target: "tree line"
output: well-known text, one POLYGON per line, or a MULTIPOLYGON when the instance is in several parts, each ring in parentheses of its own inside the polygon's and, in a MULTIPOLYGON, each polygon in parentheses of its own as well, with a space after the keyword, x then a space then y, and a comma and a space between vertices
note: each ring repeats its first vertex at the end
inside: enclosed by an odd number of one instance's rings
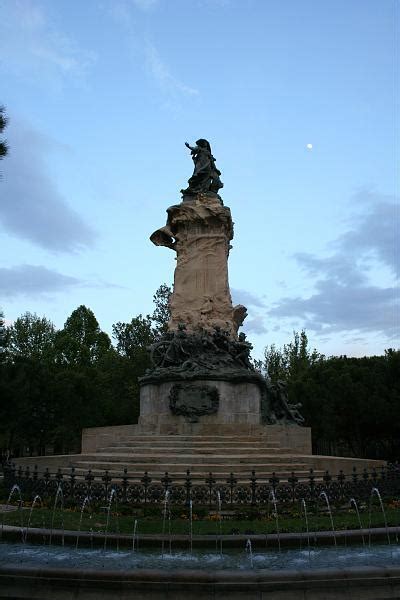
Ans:
POLYGON ((138 380, 150 366, 150 358, 147 349, 165 330, 169 315, 168 303, 170 288, 163 284, 154 295, 155 308, 152 314, 144 316, 140 314, 127 323, 119 322, 112 326, 112 341, 107 333, 101 330, 94 314, 90 309, 82 305, 72 312, 61 329, 57 331, 51 320, 27 312, 6 328, 4 324, 4 315, 0 315, 0 445, 2 455, 43 454, 50 450, 56 453, 79 452, 81 429, 87 427, 125 424, 136 422, 139 414, 139 387, 138 380))
POLYGON ((397 462, 400 458, 400 350, 387 349, 383 355, 358 358, 343 356, 325 357, 315 349, 309 350, 306 332, 300 333, 294 332, 293 340, 281 348, 271 345, 265 349, 264 360, 257 365, 271 381, 284 380, 287 384, 290 403, 302 403, 301 412, 305 418, 305 425, 312 427, 313 448, 315 453, 320 454, 380 458, 397 462))
MULTIPOLYGON (((147 347, 166 331, 169 318, 168 302, 171 291, 164 283, 154 295, 154 309, 152 314, 135 316, 129 323, 119 322, 112 326, 112 338, 101 330, 93 311, 80 305, 67 319, 62 329, 57 330, 50 320, 27 312, 7 328, 4 324, 4 315, 0 315, 0 446, 3 456, 11 455, 80 452, 81 428, 135 423, 139 415, 139 379, 151 365, 147 347)), ((312 428, 314 452, 319 453, 399 460, 400 453, 400 350, 388 349, 383 356, 356 358, 343 356, 327 358, 316 350, 309 350, 306 332, 294 332, 292 340, 281 348, 271 345, 266 348, 263 360, 255 362, 255 368, 273 383, 279 380, 287 382, 290 403, 301 403, 306 425, 312 428)))

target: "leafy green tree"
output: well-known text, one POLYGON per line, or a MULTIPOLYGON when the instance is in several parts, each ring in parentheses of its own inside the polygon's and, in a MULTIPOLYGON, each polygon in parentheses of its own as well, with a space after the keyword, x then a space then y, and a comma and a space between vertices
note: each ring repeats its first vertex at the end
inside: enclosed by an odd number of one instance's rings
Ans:
POLYGON ((52 360, 54 356, 54 351, 55 329, 53 323, 44 317, 40 317, 27 311, 13 323, 8 329, 8 352, 12 360, 19 358, 23 358, 31 360, 52 360))
MULTIPOLYGON (((0 106, 0 135, 4 133, 3 132, 7 125, 8 121, 8 120, 5 113, 5 108, 4 106, 0 106)), ((4 139, 0 139, 0 160, 4 158, 7 155, 8 151, 8 146, 5 140, 4 139)))
POLYGON ((149 345, 154 342, 155 334, 152 325, 152 318, 148 315, 144 317, 140 314, 128 323, 118 322, 112 326, 113 336, 116 341, 116 349, 119 354, 128 358, 134 359, 141 355, 145 354, 149 345))
POLYGON ((274 384, 278 379, 291 383, 311 366, 324 358, 315 348, 311 352, 308 347, 308 339, 304 329, 299 333, 293 331, 293 340, 287 344, 284 344, 282 348, 277 348, 274 344, 266 347, 264 354, 264 368, 267 376, 274 384))
POLYGON ((97 320, 93 312, 88 308, 82 305, 75 309, 65 323, 64 328, 57 332, 55 340, 56 357, 59 364, 72 365, 89 366, 94 364, 111 351, 111 341, 109 337, 106 333, 101 331, 97 320))
POLYGON ((0 363, 5 361, 6 359, 7 348, 8 342, 8 336, 7 329, 5 325, 4 312, 0 308, 0 363))
POLYGON ((171 288, 164 283, 157 289, 153 297, 153 302, 155 306, 151 319, 154 325, 154 329, 156 337, 159 337, 168 331, 168 323, 171 317, 171 313, 169 303, 172 292, 171 288))

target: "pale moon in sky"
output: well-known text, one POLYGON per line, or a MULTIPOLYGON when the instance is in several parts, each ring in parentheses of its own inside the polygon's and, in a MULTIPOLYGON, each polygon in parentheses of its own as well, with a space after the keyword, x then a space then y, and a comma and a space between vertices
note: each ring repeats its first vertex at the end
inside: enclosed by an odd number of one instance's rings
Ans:
POLYGON ((307 147, 307 149, 311 150, 313 148, 313 144, 309 143, 308 143, 306 147, 307 147))

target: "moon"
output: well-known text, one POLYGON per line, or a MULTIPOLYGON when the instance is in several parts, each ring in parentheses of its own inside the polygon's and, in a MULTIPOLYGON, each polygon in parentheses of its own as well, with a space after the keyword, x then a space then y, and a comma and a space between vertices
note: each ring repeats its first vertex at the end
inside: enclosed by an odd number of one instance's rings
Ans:
POLYGON ((312 150, 313 146, 313 145, 312 143, 308 143, 306 146, 308 150, 312 150))

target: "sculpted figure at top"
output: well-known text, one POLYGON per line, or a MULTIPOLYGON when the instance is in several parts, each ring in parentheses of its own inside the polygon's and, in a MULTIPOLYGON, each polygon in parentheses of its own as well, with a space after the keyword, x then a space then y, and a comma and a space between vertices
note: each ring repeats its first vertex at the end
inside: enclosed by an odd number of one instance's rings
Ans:
POLYGON ((188 181, 188 188, 180 191, 185 196, 196 195, 200 193, 205 194, 209 192, 217 194, 219 189, 223 187, 223 183, 220 179, 221 172, 217 168, 215 164, 215 159, 212 154, 210 145, 208 141, 204 139, 200 139, 196 141, 196 146, 190 146, 186 141, 185 146, 190 149, 192 158, 194 163, 194 171, 192 176, 188 181))

